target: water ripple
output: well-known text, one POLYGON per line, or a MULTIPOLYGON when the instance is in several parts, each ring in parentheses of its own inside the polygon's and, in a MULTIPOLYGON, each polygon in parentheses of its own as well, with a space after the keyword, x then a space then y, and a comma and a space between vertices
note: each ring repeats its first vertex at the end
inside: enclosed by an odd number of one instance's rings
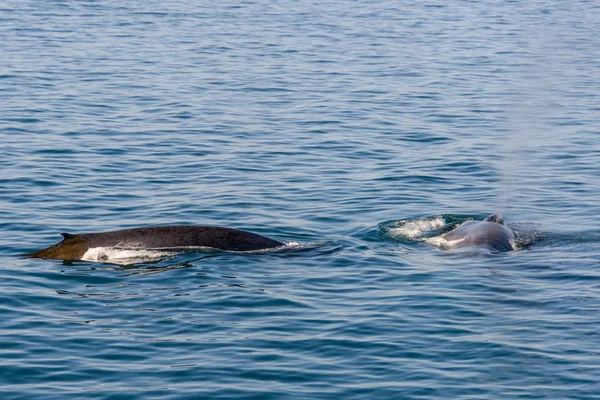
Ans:
POLYGON ((599 392, 598 313, 598 164, 599 27, 595 3, 417 2, 224 2, 208 5, 193 1, 103 2, 9 2, 0 6, 4 69, 0 74, 0 94, 4 101, 0 124, 0 249, 2 266, 0 394, 3 399, 160 397, 165 398, 556 398, 589 399, 599 392), (21 255, 57 242, 60 232, 93 232, 162 224, 228 225, 303 244, 295 250, 262 255, 192 254, 132 266, 30 259, 21 255), (388 232, 390 226, 440 216, 449 222, 482 217, 497 212, 534 240, 522 250, 501 255, 484 252, 449 252, 388 232))

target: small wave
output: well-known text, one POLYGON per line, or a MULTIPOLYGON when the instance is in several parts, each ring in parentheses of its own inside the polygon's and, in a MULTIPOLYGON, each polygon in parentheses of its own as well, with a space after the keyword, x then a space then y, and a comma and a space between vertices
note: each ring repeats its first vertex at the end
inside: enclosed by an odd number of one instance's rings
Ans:
POLYGON ((271 248, 255 250, 245 251, 226 251, 230 253, 253 254, 257 254, 274 253, 285 252, 291 250, 301 249, 311 244, 307 243, 301 243, 293 241, 284 243, 282 246, 271 248))

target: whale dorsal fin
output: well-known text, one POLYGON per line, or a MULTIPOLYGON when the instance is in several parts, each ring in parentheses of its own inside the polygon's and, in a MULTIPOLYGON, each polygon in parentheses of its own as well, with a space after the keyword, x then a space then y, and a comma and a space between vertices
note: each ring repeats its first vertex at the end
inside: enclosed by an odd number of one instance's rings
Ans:
POLYGON ((78 235, 75 235, 67 233, 61 233, 61 234, 64 238, 65 240, 70 239, 72 239, 76 237, 78 235))

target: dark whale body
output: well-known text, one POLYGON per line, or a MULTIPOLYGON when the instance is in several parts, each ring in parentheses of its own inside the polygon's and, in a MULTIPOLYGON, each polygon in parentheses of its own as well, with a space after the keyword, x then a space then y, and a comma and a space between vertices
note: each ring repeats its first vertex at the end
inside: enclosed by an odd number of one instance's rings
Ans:
POLYGON ((208 226, 154 226, 156 227, 135 228, 101 233, 71 234, 65 233, 61 234, 64 238, 61 242, 42 250, 28 254, 33 257, 73 261, 80 260, 89 249, 99 247, 109 247, 138 250, 145 249, 153 249, 160 250, 208 247, 222 250, 243 252, 261 250, 279 247, 285 243, 257 234, 237 229, 208 226))
POLYGON ((500 252, 506 252, 514 250, 513 243, 516 239, 516 235, 514 231, 506 226, 503 219, 497 215, 491 215, 483 221, 467 221, 443 236, 444 239, 450 241, 459 241, 452 247, 484 246, 492 250, 500 252))

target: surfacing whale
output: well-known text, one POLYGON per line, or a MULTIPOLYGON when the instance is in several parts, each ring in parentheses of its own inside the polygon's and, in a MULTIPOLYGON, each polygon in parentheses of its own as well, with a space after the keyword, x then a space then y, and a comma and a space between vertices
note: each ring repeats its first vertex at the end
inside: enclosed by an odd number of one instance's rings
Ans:
POLYGON ((282 242, 257 234, 237 229, 208 226, 155 226, 151 227, 137 228, 98 233, 73 234, 61 233, 64 238, 61 242, 41 250, 29 254, 29 256, 46 259, 54 259, 70 261, 81 260, 88 250, 95 248, 115 248, 135 250, 165 250, 190 249, 206 247, 215 249, 240 252, 263 250, 284 246, 282 242))
POLYGON ((513 230, 506 226, 502 217, 494 214, 489 216, 483 221, 468 221, 463 223, 455 229, 442 236, 446 241, 453 242, 451 247, 455 248, 471 246, 485 246, 492 250, 500 252, 506 252, 515 250, 513 244, 516 238, 516 234, 513 230))

